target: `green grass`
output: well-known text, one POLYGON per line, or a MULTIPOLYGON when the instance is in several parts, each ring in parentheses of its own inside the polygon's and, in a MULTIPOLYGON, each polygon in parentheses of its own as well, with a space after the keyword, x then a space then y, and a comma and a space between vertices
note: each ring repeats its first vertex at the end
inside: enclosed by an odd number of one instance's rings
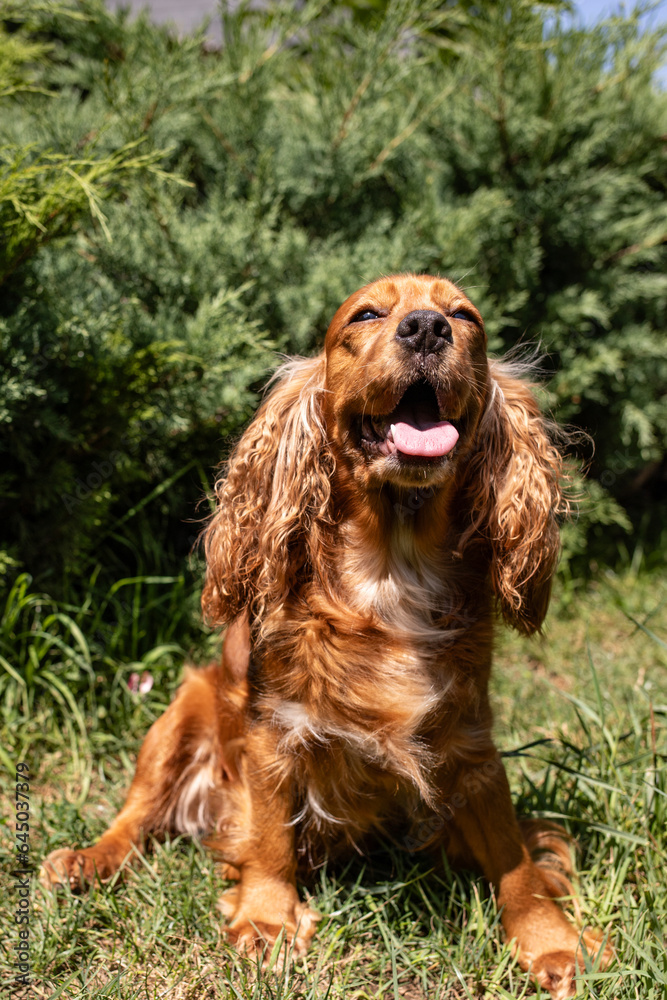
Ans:
MULTIPOLYGON (((494 901, 484 881, 387 848, 370 859, 320 871, 304 889, 324 918, 308 956, 282 972, 262 972, 240 959, 225 942, 216 902, 224 886, 211 856, 199 845, 181 838, 160 845, 122 880, 80 896, 46 894, 32 881, 33 997, 218 999, 307 1000, 311 998, 473 998, 539 996, 502 941, 494 901)), ((494 684, 497 744, 503 751, 519 812, 558 818, 578 839, 579 888, 585 919, 611 936, 619 961, 605 973, 588 970, 581 975, 580 997, 661 999, 667 997, 666 783, 667 645, 667 581, 659 576, 607 576, 584 592, 557 594, 544 638, 527 642, 504 632, 499 642, 494 684)), ((26 580, 12 592, 0 633, 3 765, 27 759, 31 767, 31 847, 36 861, 57 846, 88 843, 100 834, 122 803, 143 734, 173 694, 186 653, 201 661, 212 654, 216 640, 199 632, 193 586, 183 579, 141 578, 63 609, 32 593, 26 580), (129 674, 151 671, 156 683, 147 695, 132 694, 126 686, 129 674)), ((14 896, 3 881, 0 912, 10 932, 2 946, 12 948, 14 896)), ((6 797, 1 832, 4 849, 11 850, 14 834, 10 800, 6 797)))

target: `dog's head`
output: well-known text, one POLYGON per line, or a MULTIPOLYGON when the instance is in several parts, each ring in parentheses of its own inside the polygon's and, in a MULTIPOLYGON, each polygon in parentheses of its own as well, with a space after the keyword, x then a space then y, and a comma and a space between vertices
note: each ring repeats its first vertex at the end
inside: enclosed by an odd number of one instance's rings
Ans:
POLYGON ((330 446, 353 469, 360 488, 436 486, 451 478, 458 459, 468 451, 476 433, 488 391, 489 378, 484 325, 479 312, 462 291, 446 279, 423 276, 404 275, 380 279, 354 293, 335 313, 325 340, 326 371, 323 403, 330 446))
POLYGON ((506 364, 487 360, 485 329, 479 312, 462 291, 444 278, 404 275, 380 279, 353 294, 337 311, 327 333, 323 352, 313 359, 289 361, 277 373, 274 386, 230 458, 226 476, 218 482, 218 510, 206 532, 208 570, 202 603, 208 620, 220 625, 250 608, 256 618, 264 618, 271 608, 281 608, 305 585, 334 594, 341 519, 352 517, 368 527, 368 544, 386 545, 392 533, 392 495, 426 487, 427 498, 404 530, 422 532, 424 543, 463 556, 471 544, 488 564, 490 578, 505 619, 520 631, 533 632, 543 621, 558 550, 557 514, 561 501, 561 460, 529 385, 506 364))

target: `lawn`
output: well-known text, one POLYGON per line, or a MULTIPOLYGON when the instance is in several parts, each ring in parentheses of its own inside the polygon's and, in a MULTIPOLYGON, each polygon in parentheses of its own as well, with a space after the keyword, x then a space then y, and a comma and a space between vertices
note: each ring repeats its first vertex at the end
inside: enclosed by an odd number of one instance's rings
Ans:
MULTIPOLYGON (((181 838, 158 846, 116 882, 80 896, 47 894, 32 878, 30 940, 33 997, 109 998, 329 998, 338 997, 437 998, 519 997, 539 995, 502 941, 495 903, 485 882, 469 872, 452 872, 435 859, 401 853, 387 845, 368 858, 321 870, 303 890, 323 916, 319 933, 306 959, 262 972, 238 957, 226 943, 216 902, 225 885, 212 858, 200 845, 181 838)), ((581 973, 580 997, 661 999, 667 996, 665 802, 667 683, 667 580, 655 575, 619 577, 609 573, 585 590, 557 590, 544 637, 530 641, 499 632, 494 685, 497 743, 503 752, 520 814, 558 818, 576 838, 579 887, 585 920, 610 936, 619 960, 608 970, 581 973)), ((29 586, 15 590, 3 623, 3 657, 13 647, 28 680, 19 684, 7 657, 3 684, 2 757, 7 768, 25 760, 30 766, 30 847, 34 863, 57 846, 86 844, 100 835, 123 801, 143 734, 174 692, 185 655, 174 634, 194 612, 196 598, 190 581, 128 580, 109 597, 110 606, 127 609, 119 624, 102 626, 101 602, 54 608, 30 593, 29 586), (127 689, 131 673, 151 675, 154 688, 143 694, 127 689), (148 634, 160 639, 148 649, 148 634)), ((218 638, 190 631, 188 656, 201 660, 213 654, 218 638)), ((4 891, 0 907, 10 932, 3 943, 12 955, 16 893, 4 891)), ((13 849, 13 800, 7 798, 2 827, 3 849, 13 849)))

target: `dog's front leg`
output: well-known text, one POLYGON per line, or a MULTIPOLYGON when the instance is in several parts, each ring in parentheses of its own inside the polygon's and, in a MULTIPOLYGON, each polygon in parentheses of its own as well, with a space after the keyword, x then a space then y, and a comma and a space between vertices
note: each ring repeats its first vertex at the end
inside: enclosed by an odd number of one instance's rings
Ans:
POLYGON ((273 945, 283 930, 290 955, 296 956, 304 954, 314 934, 319 915, 299 900, 295 882, 296 864, 294 826, 292 822, 292 793, 288 764, 277 754, 274 731, 258 722, 248 734, 240 782, 234 796, 234 815, 230 817, 228 833, 209 842, 212 847, 221 851, 228 862, 239 870, 239 883, 223 895, 220 908, 228 918, 227 935, 239 951, 250 956, 262 955, 267 962, 273 945))
MULTIPOLYGON (((558 894, 558 879, 550 878, 547 870, 533 861, 516 817, 503 764, 498 754, 490 748, 488 758, 460 768, 454 780, 449 775, 442 798, 443 834, 460 857, 475 860, 495 887, 504 930, 523 969, 530 971, 535 980, 557 1000, 573 996, 576 966, 584 967, 582 945, 586 946, 594 961, 600 948, 600 936, 588 930, 581 932, 570 922, 554 899, 558 894)), ((613 952, 607 947, 598 958, 601 965, 607 964, 613 952)))

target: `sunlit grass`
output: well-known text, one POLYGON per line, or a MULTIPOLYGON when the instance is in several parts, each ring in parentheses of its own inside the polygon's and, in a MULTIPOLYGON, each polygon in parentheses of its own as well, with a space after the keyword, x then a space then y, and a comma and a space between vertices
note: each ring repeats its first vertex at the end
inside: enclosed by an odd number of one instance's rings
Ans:
MULTIPOLYGON (((318 872, 303 889, 323 916, 319 934, 308 955, 283 971, 262 972, 237 957, 225 942, 216 903, 224 884, 211 857, 200 845, 182 838, 160 845, 121 880, 80 896, 46 894, 33 882, 32 955, 35 997, 109 998, 313 998, 317 997, 458 998, 537 996, 538 991, 516 964, 502 938, 495 902, 484 881, 466 872, 450 872, 435 859, 403 854, 389 847, 365 859, 318 872)), ((589 969, 581 974, 580 997, 664 999, 667 989, 667 894, 665 890, 667 655, 667 585, 660 577, 609 577, 566 603, 557 593, 545 638, 527 642, 505 634, 499 643, 494 682, 497 742, 503 752, 519 812, 557 818, 578 840, 579 893, 585 920, 610 936, 619 962, 606 972, 589 969)), ((5 766, 27 759, 31 767, 31 847, 36 861, 57 846, 88 843, 98 837, 122 803, 143 734, 173 694, 188 648, 210 656, 212 638, 196 639, 196 599, 181 582, 150 579, 124 582, 105 596, 91 593, 79 608, 63 609, 32 593, 26 580, 15 590, 2 625, 2 755, 5 766), (124 630, 113 623, 113 601, 130 592, 133 621, 124 630), (128 688, 130 675, 146 671, 154 677, 154 687, 143 695, 128 688)), ((12 894, 2 893, 3 922, 12 927, 12 894)), ((9 802, 2 828, 3 846, 12 848, 9 802)))

